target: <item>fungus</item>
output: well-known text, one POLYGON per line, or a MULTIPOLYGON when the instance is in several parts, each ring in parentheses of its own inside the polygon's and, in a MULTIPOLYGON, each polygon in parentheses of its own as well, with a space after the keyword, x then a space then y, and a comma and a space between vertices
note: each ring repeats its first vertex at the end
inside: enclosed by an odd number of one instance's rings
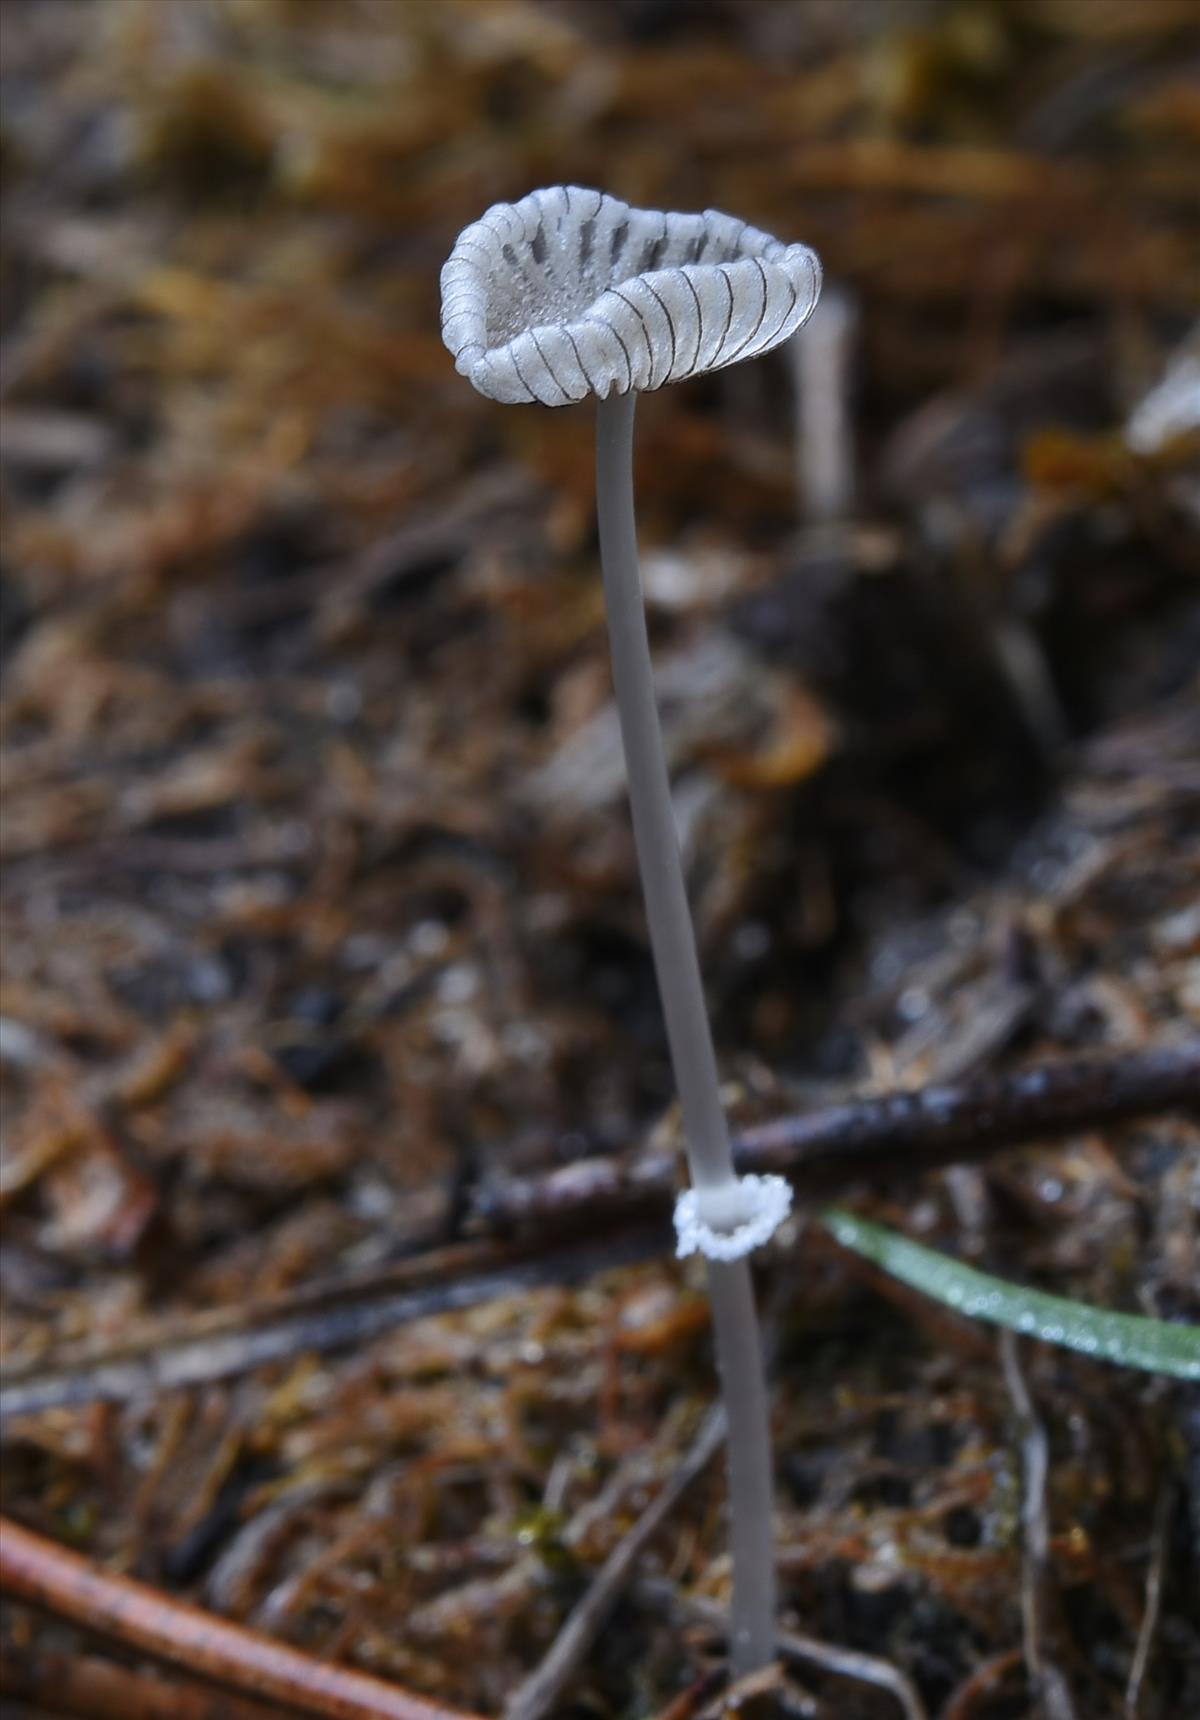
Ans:
POLYGON ((637 555, 632 473, 634 410, 637 393, 766 353, 800 329, 817 304, 821 268, 812 250, 788 244, 716 210, 693 214, 639 210, 597 191, 565 185, 533 192, 515 204, 496 204, 461 234, 442 272, 442 333, 458 369, 484 395, 500 402, 564 406, 594 396, 597 402, 597 496, 599 533, 614 683, 625 756, 636 846, 692 1184, 676 1205, 678 1252, 706 1255, 718 1364, 727 1414, 733 1590, 730 1653, 738 1674, 758 1669, 773 1656, 775 1630, 772 1469, 762 1345, 746 1255, 772 1235, 790 1206, 790 1188, 780 1177, 736 1177, 687 898, 656 703, 637 555))

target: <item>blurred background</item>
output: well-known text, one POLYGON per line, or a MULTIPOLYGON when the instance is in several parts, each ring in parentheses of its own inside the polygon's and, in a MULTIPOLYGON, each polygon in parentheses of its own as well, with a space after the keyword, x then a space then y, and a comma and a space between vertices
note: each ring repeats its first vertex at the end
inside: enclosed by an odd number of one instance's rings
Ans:
MULTIPOLYGON (((735 1116, 749 1118, 851 1091, 965 1074, 999 1057, 1141 1044, 1200 1020, 1197 976, 1200 314, 1200 29, 1192 0, 3 0, 0 68, 3 724, 3 1016, 6 1353, 21 1360, 149 1313, 221 1306, 452 1233, 471 1179, 492 1169, 536 1170, 672 1129, 670 1079, 633 861, 608 671, 593 517, 591 413, 494 406, 456 375, 439 338, 438 272, 460 229, 494 203, 558 181, 598 187, 644 207, 727 210, 821 253, 827 294, 808 332, 769 359, 642 399, 637 480, 648 606, 705 973, 735 1116)), ((160 1578, 194 1502, 164 1497, 131 1528, 123 1482, 44 1492, 66 1436, 40 1429, 12 1486, 43 1527, 78 1507, 77 1537, 160 1578)), ((473 1703, 496 1698, 456 1667, 444 1684, 473 1703)))

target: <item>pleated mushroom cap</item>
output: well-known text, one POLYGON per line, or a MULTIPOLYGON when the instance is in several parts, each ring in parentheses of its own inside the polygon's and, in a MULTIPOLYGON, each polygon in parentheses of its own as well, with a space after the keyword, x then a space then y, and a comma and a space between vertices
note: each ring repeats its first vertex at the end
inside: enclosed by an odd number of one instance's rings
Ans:
POLYGON ((792 335, 812 313, 820 291, 821 271, 815 252, 801 244, 788 245, 734 217, 710 210, 698 215, 641 210, 595 190, 563 185, 535 191, 514 204, 496 204, 461 234, 441 274, 442 334, 458 368, 482 394, 500 402, 557 405, 652 389, 768 352, 792 335))

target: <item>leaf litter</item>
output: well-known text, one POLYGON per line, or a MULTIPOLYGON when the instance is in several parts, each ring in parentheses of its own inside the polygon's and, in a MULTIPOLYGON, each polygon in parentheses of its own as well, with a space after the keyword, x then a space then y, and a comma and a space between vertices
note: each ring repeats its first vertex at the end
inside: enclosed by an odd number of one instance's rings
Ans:
MULTIPOLYGON (((727 207, 812 244, 856 304, 848 390, 858 468, 853 513, 814 531, 798 523, 791 374, 782 359, 650 403, 640 461, 650 609, 702 956, 738 1124, 891 1090, 1184 1041, 1200 1026, 1200 751, 1195 424, 1144 440, 1156 386, 1186 362, 1200 270, 1195 93, 1181 71, 1195 27, 1187 4, 850 8, 624 3, 129 0, 11 7, 5 23, 3 441, 2 1342, 12 1375, 184 1323, 341 1296, 343 1285, 479 1247, 470 1195, 482 1180, 679 1143, 615 755, 594 545, 587 415, 491 412, 455 379, 437 338, 436 273, 454 235, 488 203, 558 178, 605 184, 642 205, 727 207)), ((569 1613, 684 1461, 714 1393, 703 1307, 689 1270, 602 1232, 582 1283, 497 1280, 489 1299, 213 1380, 22 1417, 5 1426, 4 1509, 32 1529, 270 1634, 447 1702, 496 1713, 538 1669, 569 1613)), ((773 1341, 782 1582, 789 1629, 893 1668, 891 1689, 806 1660, 746 1703, 868 1720, 907 1700, 976 1720, 1034 1710, 1023 1623, 1021 1442, 994 1339, 872 1279, 799 1218, 798 1241, 762 1268, 773 1341)), ((1049 1448, 1036 1640, 1081 1713, 1171 1715, 1196 1705, 1200 1423, 1187 1392, 1030 1347, 1021 1363, 1049 1448)), ((893 1185, 852 1176, 837 1198, 987 1271, 1128 1314, 1197 1319, 1196 1114, 1099 1126, 893 1185)), ((722 1648, 708 1608, 727 1599, 720 1464, 693 1477, 557 1700, 570 1713, 657 1713, 703 1683, 722 1648)))

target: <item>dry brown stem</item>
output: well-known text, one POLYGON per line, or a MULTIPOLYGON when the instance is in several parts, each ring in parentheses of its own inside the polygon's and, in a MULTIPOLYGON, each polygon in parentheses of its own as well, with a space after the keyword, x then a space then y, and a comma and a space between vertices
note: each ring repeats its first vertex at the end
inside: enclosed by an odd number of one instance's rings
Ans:
POLYGON ((358 1672, 322 1663, 296 1649, 271 1640, 124 1577, 104 1571, 78 1555, 6 1519, 0 1523, 0 1592, 126 1647, 240 1693, 284 1705, 319 1720, 464 1720, 460 1713, 358 1672))

